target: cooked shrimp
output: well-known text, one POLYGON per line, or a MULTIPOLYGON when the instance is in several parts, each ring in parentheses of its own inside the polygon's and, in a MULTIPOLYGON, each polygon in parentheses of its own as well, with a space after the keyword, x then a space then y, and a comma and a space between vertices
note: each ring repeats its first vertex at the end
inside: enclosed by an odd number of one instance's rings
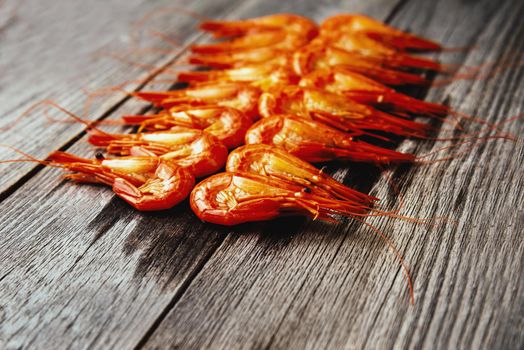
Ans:
POLYGON ((387 132, 403 136, 426 137, 430 129, 428 125, 397 117, 378 110, 372 107, 357 102, 345 96, 335 94, 314 88, 304 88, 296 86, 286 86, 262 94, 259 101, 259 111, 261 116, 266 117, 277 114, 292 114, 304 118, 316 120, 345 131, 361 131, 366 130, 387 132))
POLYGON ((254 32, 281 30, 288 32, 299 33, 310 39, 314 38, 318 33, 318 27, 316 23, 305 17, 293 14, 274 14, 271 15, 235 21, 205 21, 200 24, 200 28, 205 31, 211 32, 216 37, 241 36, 250 34, 254 32))
POLYGON ((353 135, 343 132, 312 120, 307 120, 291 115, 275 115, 262 119, 251 127, 246 134, 246 144, 264 144, 271 145, 281 148, 305 161, 314 163, 337 160, 375 163, 380 164, 411 162, 415 161, 415 155, 402 153, 372 145, 365 142, 354 140, 353 135))
POLYGON ((423 101, 395 91, 395 90, 362 75, 351 71, 334 69, 327 69, 325 70, 318 70, 302 77, 298 86, 321 89, 333 93, 342 94, 358 102, 365 104, 384 107, 398 113, 410 113, 418 115, 435 116, 444 116, 450 112, 449 106, 423 101))
POLYGON ((227 158, 228 150, 218 139, 207 133, 197 129, 192 129, 181 127, 175 127, 168 130, 153 132, 146 132, 134 134, 110 134, 96 130, 90 131, 89 142, 96 146, 106 147, 108 153, 126 156, 133 154, 133 149, 139 148, 149 151, 151 156, 157 156, 162 159, 169 160, 174 164, 187 169, 197 178, 209 175, 218 171, 224 166, 227 158))
POLYGON ((292 65, 293 69, 297 75, 303 76, 318 69, 325 69, 334 68, 340 71, 350 71, 359 73, 376 81, 388 85, 404 85, 408 84, 419 85, 429 85, 430 81, 422 76, 417 74, 410 73, 386 66, 384 61, 377 57, 369 57, 357 52, 353 52, 338 48, 326 43, 318 43, 305 46, 294 53, 292 59, 292 65))
POLYGON ((165 130, 177 126, 200 129, 214 136, 227 147, 231 149, 243 144, 246 130, 253 124, 252 120, 243 113, 233 108, 217 106, 183 106, 181 107, 173 107, 169 109, 160 111, 158 114, 150 115, 132 115, 124 116, 123 119, 127 124, 140 126, 140 130, 144 129, 153 130, 165 130))
POLYGON ((280 216, 293 215, 302 215, 317 219, 328 221, 333 221, 332 215, 343 215, 347 216, 360 215, 365 211, 365 206, 361 206, 351 203, 327 198, 303 191, 304 187, 270 177, 262 176, 256 174, 243 172, 221 173, 212 176, 198 184, 191 193, 190 204, 193 211, 200 219, 204 221, 227 226, 248 222, 269 220, 280 216))
POLYGON ((195 106, 210 105, 215 105, 234 108, 241 111, 251 118, 254 119, 258 117, 258 98, 260 94, 260 90, 247 84, 227 82, 215 84, 211 83, 189 88, 170 91, 140 91, 133 94, 140 98, 166 108, 191 105, 195 106))
POLYGON ((238 82, 247 83, 264 91, 275 86, 294 84, 298 83, 299 78, 288 68, 282 66, 269 64, 260 64, 256 65, 250 65, 238 68, 234 68, 222 70, 202 71, 188 71, 179 73, 178 78, 180 82, 187 82, 191 84, 197 84, 203 82, 211 83, 232 82, 238 82))
POLYGON ((227 68, 242 67, 247 65, 260 64, 264 64, 280 66, 284 66, 288 65, 291 55, 291 54, 288 50, 272 48, 273 47, 263 47, 261 48, 210 55, 191 55, 189 58, 189 63, 217 68, 227 68))
POLYGON ((155 157, 125 157, 109 159, 91 159, 81 158, 68 153, 56 151, 49 156, 52 165, 57 165, 73 172, 64 177, 78 182, 99 183, 111 186, 115 194, 140 211, 151 211, 169 209, 185 199, 189 194, 195 183, 194 177, 189 170, 176 165, 171 161, 155 157))
POLYGON ((307 18, 295 15, 287 14, 274 15, 238 21, 204 21, 201 25, 201 29, 212 32, 217 37, 221 37, 234 36, 232 40, 215 44, 199 45, 192 46, 192 51, 196 53, 205 54, 223 53, 269 47, 276 49, 292 50, 297 48, 306 44, 318 34, 318 29, 316 24, 307 18))
POLYGON ((255 173, 264 176, 272 177, 298 185, 303 186, 304 191, 328 198, 352 201, 358 201, 363 204, 369 205, 378 199, 350 188, 338 182, 321 170, 283 150, 276 147, 262 144, 252 144, 238 148, 229 154, 226 166, 226 171, 234 173, 239 171, 255 173))
POLYGON ((321 24, 320 31, 322 35, 328 35, 341 32, 347 34, 362 34, 382 44, 398 50, 410 50, 433 51, 438 51, 442 49, 442 45, 427 39, 407 33, 386 25, 365 15, 353 14, 343 14, 330 17, 321 24))

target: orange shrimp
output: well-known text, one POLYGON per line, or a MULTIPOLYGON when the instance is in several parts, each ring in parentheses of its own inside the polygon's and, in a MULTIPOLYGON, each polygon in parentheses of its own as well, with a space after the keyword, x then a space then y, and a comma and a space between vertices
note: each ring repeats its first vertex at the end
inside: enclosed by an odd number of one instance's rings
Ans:
POLYGON ((260 90, 247 84, 229 82, 202 84, 198 86, 189 88, 170 91, 141 91, 133 93, 133 95, 157 105, 166 108, 191 105, 195 106, 210 105, 215 105, 234 108, 244 113, 252 119, 258 118, 258 99, 260 94, 260 90))
POLYGON ((228 82, 240 82, 247 83, 260 89, 265 91, 272 87, 282 85, 297 84, 299 78, 289 69, 282 66, 270 64, 259 64, 255 65, 249 65, 242 67, 222 70, 202 71, 188 71, 179 73, 178 78, 180 82, 187 82, 191 84, 197 84, 203 82, 211 83, 228 82))
POLYGON ((300 33, 310 40, 318 34, 318 27, 316 23, 305 17, 293 14, 275 14, 271 15, 248 19, 235 21, 204 21, 200 24, 200 28, 205 31, 210 32, 216 37, 229 37, 249 35, 255 32, 272 31, 276 30, 279 31, 283 30, 289 32, 300 33))
POLYGON ((417 57, 403 53, 397 51, 379 43, 363 35, 353 34, 347 34, 340 32, 335 32, 325 36, 321 36, 315 39, 310 43, 313 45, 329 45, 351 52, 356 52, 361 54, 365 57, 380 61, 384 66, 399 69, 412 69, 429 70, 437 72, 443 72, 447 70, 438 62, 429 58, 417 57))
POLYGON ((140 132, 142 129, 155 130, 163 130, 178 126, 200 129, 214 136, 229 149, 231 149, 243 144, 246 130, 253 124, 252 120, 243 113, 233 108, 217 106, 186 106, 182 107, 173 107, 169 109, 160 111, 157 115, 129 115, 123 117, 124 123, 132 125, 140 125, 140 132))
POLYGON ((134 151, 138 147, 142 150, 148 151, 150 156, 157 156, 161 159, 169 160, 174 164, 187 169, 197 178, 209 175, 218 171, 225 165, 228 152, 227 148, 216 137, 197 129, 192 129, 181 127, 175 127, 169 130, 145 133, 129 134, 111 134, 103 132, 97 129, 90 131, 90 135, 88 140, 92 145, 105 147, 108 153, 124 156, 135 155, 134 151))
POLYGON ((372 145, 365 142, 354 140, 353 135, 338 130, 312 120, 307 120, 291 115, 274 115, 262 119, 251 127, 246 134, 246 144, 264 144, 271 145, 281 148, 305 161, 314 163, 338 160, 375 163, 379 164, 400 163, 405 162, 410 163, 416 160, 415 155, 402 153, 372 145))
POLYGON ((450 112, 449 107, 440 104, 423 101, 398 92, 393 89, 360 74, 350 71, 331 68, 324 70, 317 70, 303 77, 299 82, 299 86, 320 89, 333 93, 342 94, 357 102, 365 104, 385 107, 397 113, 410 113, 418 115, 435 116, 444 116, 450 112))
POLYGON ((360 131, 367 130, 387 132, 403 136, 426 137, 430 129, 429 125, 424 124, 391 115, 355 101, 345 96, 336 94, 313 88, 304 88, 296 86, 286 86, 262 94, 259 100, 259 112, 262 117, 267 117, 276 114, 293 114, 300 117, 319 121, 344 131, 360 131))
POLYGON ((49 156, 52 166, 58 166, 74 172, 64 177, 78 182, 99 183, 111 186, 115 194, 140 211, 150 211, 163 210, 171 208, 186 198, 194 187, 195 181, 194 177, 189 170, 180 167, 168 160, 155 157, 125 157, 110 159, 91 159, 81 158, 68 153, 56 151, 49 156))
POLYGON ((238 21, 204 21, 201 25, 201 29, 211 32, 217 37, 221 37, 234 36, 232 40, 215 44, 197 45, 192 46, 191 50, 196 53, 203 54, 208 54, 223 53, 269 47, 276 49, 292 50, 304 45, 314 38, 318 33, 318 29, 316 24, 307 18, 295 15, 285 14, 274 15, 238 21))
POLYGON ((261 47, 261 48, 225 53, 219 53, 212 55, 193 55, 189 56, 189 63, 199 65, 207 66, 215 68, 227 68, 242 67, 247 65, 260 64, 266 64, 280 66, 285 66, 289 64, 290 57, 290 53, 288 50, 272 48, 273 47, 261 47))
POLYGON ((303 191, 304 186, 294 184, 274 178, 243 172, 235 172, 233 173, 220 173, 212 176, 198 184, 191 193, 190 200, 190 205, 193 211, 201 220, 216 224, 229 226, 249 222, 270 220, 279 216, 302 215, 330 222, 334 221, 331 215, 342 215, 346 216, 361 215, 366 210, 365 206, 359 206, 353 203, 327 198, 303 191))
POLYGON ((301 34, 297 33, 290 33, 283 31, 276 31, 271 31, 256 33, 247 36, 236 38, 229 42, 224 42, 213 44, 209 44, 195 45, 191 46, 191 51, 196 54, 207 55, 222 54, 234 52, 239 52, 268 47, 278 50, 292 51, 305 45, 309 42, 309 39, 301 34))
POLYGON ((357 52, 349 51, 335 47, 327 43, 317 44, 319 43, 305 46, 294 52, 291 62, 293 69, 297 75, 303 76, 318 69, 324 69, 335 68, 340 71, 350 71, 359 73, 368 77, 378 82, 388 85, 429 85, 430 81, 421 75, 400 71, 396 69, 385 66, 383 60, 376 57, 369 57, 357 52))
POLYGON ((440 44, 424 38, 407 33, 401 31, 364 15, 356 14, 341 14, 329 18, 320 25, 320 31, 322 35, 328 35, 340 32, 347 34, 362 34, 382 44, 401 51, 408 50, 431 51, 439 51, 443 48, 440 44))
POLYGON ((350 201, 355 201, 368 206, 378 199, 345 186, 312 165, 289 153, 276 147, 262 144, 252 144, 240 147, 230 153, 226 165, 226 171, 234 173, 240 171, 253 173, 289 182, 298 185, 303 186, 305 192, 307 192, 328 198, 350 201))

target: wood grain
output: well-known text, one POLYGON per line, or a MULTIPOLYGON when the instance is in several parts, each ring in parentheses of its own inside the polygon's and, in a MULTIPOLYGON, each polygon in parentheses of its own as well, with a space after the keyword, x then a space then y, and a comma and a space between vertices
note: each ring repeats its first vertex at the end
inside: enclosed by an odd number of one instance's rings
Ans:
MULTIPOLYGON (((268 348, 285 349, 434 348, 515 349, 524 347, 524 284, 522 280, 524 246, 520 237, 524 221, 521 208, 523 160, 523 142, 483 141, 472 150, 465 145, 457 151, 467 151, 466 155, 453 161, 424 166, 396 168, 390 172, 401 193, 392 191, 385 176, 371 191, 392 206, 398 203, 400 194, 403 200, 402 214, 414 217, 449 217, 435 226, 416 225, 392 219, 367 220, 385 232, 395 243, 409 264, 414 278, 416 303, 413 307, 408 302, 406 280, 388 247, 368 229, 346 220, 335 228, 321 224, 299 221, 284 221, 259 226, 252 232, 228 236, 146 344, 145 348, 268 348)), ((433 38, 451 46, 479 45, 477 49, 467 52, 441 55, 443 60, 472 65, 492 61, 506 54, 521 52, 523 28, 520 19, 524 9, 515 3, 459 3, 452 1, 425 2, 407 1, 390 16, 393 24, 433 38)), ((454 108, 497 122, 522 112, 523 100, 522 67, 503 72, 488 80, 457 82, 445 88, 431 91, 428 98, 435 101, 449 100, 454 108)), ((405 141, 399 149, 424 154, 442 147, 447 143, 405 141)), ((515 121, 505 126, 518 136, 523 130, 522 121, 515 121)), ((480 126, 463 121, 468 130, 478 131, 480 126)), ((440 136, 449 135, 450 131, 440 130, 440 136)))

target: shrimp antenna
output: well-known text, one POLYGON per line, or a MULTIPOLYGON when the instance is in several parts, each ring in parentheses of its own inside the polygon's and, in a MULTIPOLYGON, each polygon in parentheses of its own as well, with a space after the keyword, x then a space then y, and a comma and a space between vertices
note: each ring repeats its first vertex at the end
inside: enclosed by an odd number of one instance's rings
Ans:
POLYGON ((180 7, 161 7, 148 12, 133 24, 130 36, 134 45, 138 42, 138 34, 141 29, 149 22, 156 17, 160 15, 164 15, 167 13, 179 13, 187 15, 199 21, 213 20, 212 18, 202 15, 194 11, 184 8, 180 7))
POLYGON ((16 159, 0 160, 0 164, 7 163, 13 163, 28 162, 37 163, 41 165, 55 167, 59 168, 63 168, 61 165, 53 163, 54 162, 39 159, 15 147, 8 144, 0 143, 0 147, 6 148, 11 150, 25 157, 25 158, 20 159, 16 159))
MULTIPOLYGON (((159 67, 151 64, 137 62, 130 60, 127 56, 118 54, 111 52, 103 51, 94 54, 94 57, 99 57, 103 56, 111 58, 121 62, 147 71, 147 73, 152 74, 158 75, 160 73, 169 74, 177 77, 179 72, 168 67, 164 66, 159 67)), ((173 66, 177 65, 184 66, 188 66, 188 64, 178 64, 174 63, 167 66, 173 66)))
POLYGON ((502 134, 500 135, 491 135, 483 137, 476 137, 466 141, 455 143, 451 145, 442 147, 438 149, 432 151, 421 156, 417 157, 416 163, 423 164, 431 164, 454 159, 464 154, 478 146, 479 141, 486 141, 490 140, 499 139, 507 140, 517 142, 512 137, 507 135, 502 134), (425 161, 423 159, 440 152, 458 147, 462 145, 466 145, 471 144, 469 148, 462 152, 459 152, 446 157, 432 160, 425 161))
MULTIPOLYGON (((72 112, 68 110, 52 100, 47 99, 36 102, 32 105, 21 114, 14 120, 5 126, 0 129, 2 131, 6 131, 10 129, 16 125, 22 119, 29 115, 33 111, 40 106, 45 105, 53 107, 59 110, 67 115, 76 121, 86 125, 87 129, 93 129, 102 133, 108 134, 98 128, 94 125, 99 121, 89 121, 81 118, 72 112)), ((52 121, 57 121, 52 118, 48 116, 46 111, 45 113, 47 118, 52 121)))
POLYGON ((524 65, 524 61, 521 57, 524 55, 521 53, 515 53, 493 62, 488 62, 475 66, 470 66, 460 67, 466 70, 466 73, 454 74, 452 77, 443 79, 437 79, 430 83, 431 86, 436 88, 448 85, 456 81, 463 80, 467 80, 480 81, 495 77, 498 74, 508 69, 520 67, 520 66, 524 65), (487 69, 492 69, 488 72, 482 72, 487 69))
POLYGON ((391 251, 395 254, 396 259, 398 260, 405 275, 407 280, 409 292, 410 301, 413 306, 415 302, 413 283, 411 275, 409 269, 405 263, 404 259, 402 255, 391 240, 381 231, 373 225, 366 222, 362 219, 358 218, 354 218, 354 219, 367 226, 383 240, 391 251))
POLYGON ((474 45, 470 45, 459 47, 461 46, 455 47, 443 47, 437 52, 442 53, 449 53, 462 52, 466 52, 480 48, 479 47, 478 43, 474 45))
POLYGON ((170 37, 170 36, 163 32, 154 30, 149 30, 149 34, 153 37, 157 37, 162 40, 162 41, 171 45, 178 48, 183 48, 183 45, 178 42, 170 37))

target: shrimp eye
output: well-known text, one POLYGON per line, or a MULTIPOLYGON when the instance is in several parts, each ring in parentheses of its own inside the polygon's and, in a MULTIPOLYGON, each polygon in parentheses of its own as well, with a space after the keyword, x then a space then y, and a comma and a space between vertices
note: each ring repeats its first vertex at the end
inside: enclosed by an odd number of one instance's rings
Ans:
POLYGON ((97 152, 95 155, 96 159, 101 160, 105 159, 104 155, 100 152, 97 152))
POLYGON ((302 191, 309 194, 312 192, 311 188, 308 187, 304 187, 302 191))

